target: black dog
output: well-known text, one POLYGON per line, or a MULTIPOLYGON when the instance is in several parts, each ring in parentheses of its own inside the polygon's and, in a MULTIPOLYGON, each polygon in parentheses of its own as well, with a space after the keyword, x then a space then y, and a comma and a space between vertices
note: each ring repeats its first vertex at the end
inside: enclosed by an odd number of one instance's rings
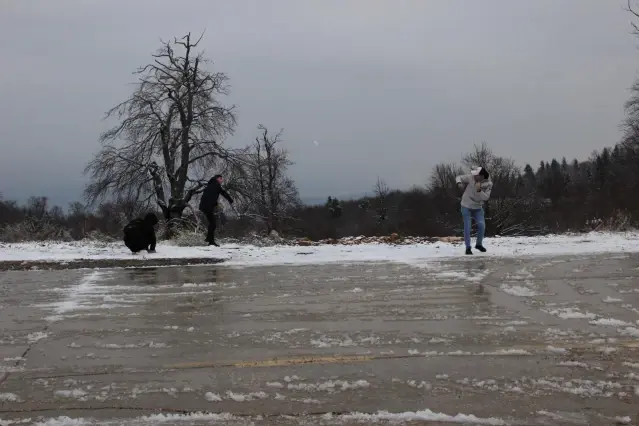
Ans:
POLYGON ((143 218, 134 219, 125 226, 124 231, 124 243, 133 253, 137 253, 142 250, 146 250, 150 253, 155 252, 156 238, 154 226, 158 223, 158 217, 153 213, 149 213, 143 218))

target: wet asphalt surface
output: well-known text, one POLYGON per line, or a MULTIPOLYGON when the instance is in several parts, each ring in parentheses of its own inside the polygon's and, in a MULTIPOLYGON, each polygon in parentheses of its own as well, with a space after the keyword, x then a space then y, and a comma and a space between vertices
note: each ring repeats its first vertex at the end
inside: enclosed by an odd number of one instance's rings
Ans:
MULTIPOLYGON (((397 264, 365 264, 238 268, 216 265, 176 267, 3 272, 0 279, 0 420, 25 424, 66 416, 104 424, 178 424, 211 424, 212 414, 191 415, 189 422, 178 416, 196 412, 231 413, 221 424, 371 424, 376 419, 338 415, 342 413, 413 412, 426 409, 452 416, 462 413, 504 424, 639 424, 639 256, 612 254, 594 256, 506 259, 482 257, 432 261, 416 266, 397 264), (144 417, 163 413, 165 417, 144 417)), ((412 421, 404 424, 437 424, 441 422, 412 421)))

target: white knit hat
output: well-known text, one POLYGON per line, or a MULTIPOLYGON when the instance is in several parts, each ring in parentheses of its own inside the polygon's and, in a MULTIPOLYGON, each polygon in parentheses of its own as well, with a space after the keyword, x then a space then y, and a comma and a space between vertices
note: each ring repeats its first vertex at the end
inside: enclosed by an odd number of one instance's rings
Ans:
POLYGON ((482 168, 481 166, 476 166, 471 169, 471 173, 473 176, 477 176, 481 172, 482 168))

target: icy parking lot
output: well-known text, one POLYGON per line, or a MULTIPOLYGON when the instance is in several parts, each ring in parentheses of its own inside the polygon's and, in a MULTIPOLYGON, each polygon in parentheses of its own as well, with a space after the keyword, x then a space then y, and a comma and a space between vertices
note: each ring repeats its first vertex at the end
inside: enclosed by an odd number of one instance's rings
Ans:
POLYGON ((420 263, 340 263, 239 268, 221 265, 120 269, 3 272, 0 288, 0 424, 78 425, 83 424, 281 424, 286 425, 400 423, 527 424, 635 424, 639 399, 639 255, 629 253, 435 259, 420 263))

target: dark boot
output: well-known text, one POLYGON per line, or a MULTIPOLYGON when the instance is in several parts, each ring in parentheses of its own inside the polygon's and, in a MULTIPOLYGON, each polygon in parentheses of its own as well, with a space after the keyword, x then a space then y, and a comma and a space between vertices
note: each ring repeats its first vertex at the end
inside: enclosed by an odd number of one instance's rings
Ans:
POLYGON ((210 241, 208 243, 209 246, 212 245, 216 247, 220 247, 219 246, 214 240, 210 241))
POLYGON ((485 252, 487 251, 486 248, 485 248, 481 245, 476 245, 475 248, 481 252, 485 252))
POLYGON ((465 249, 467 250, 466 251, 465 254, 468 255, 472 255, 473 253, 470 247, 469 247, 465 249))

